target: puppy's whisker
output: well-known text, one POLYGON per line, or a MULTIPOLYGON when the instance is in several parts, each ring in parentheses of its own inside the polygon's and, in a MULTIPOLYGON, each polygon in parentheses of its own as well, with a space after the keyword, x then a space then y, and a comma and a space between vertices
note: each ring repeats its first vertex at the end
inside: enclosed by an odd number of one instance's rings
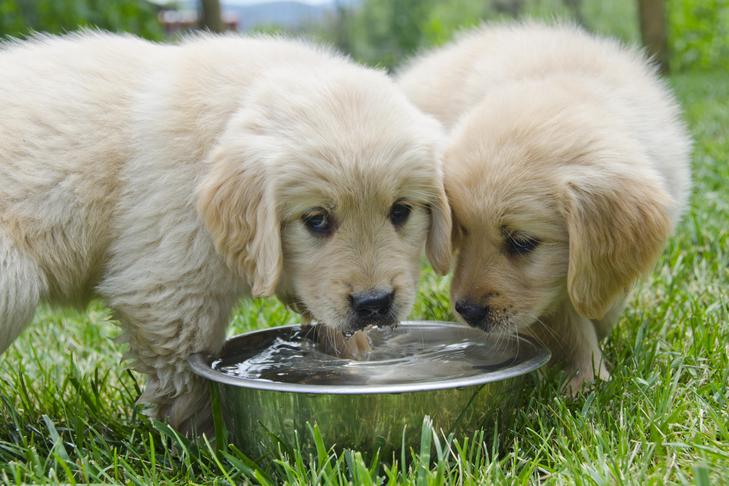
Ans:
MULTIPOLYGON (((537 316, 529 314, 531 315, 527 315, 534 320, 534 324, 537 324, 541 327, 539 328, 544 330, 546 334, 548 334, 550 338, 558 342, 559 338, 558 334, 549 326, 537 316)), ((542 345, 546 344, 536 336, 535 337, 542 345)))
POLYGON ((508 339, 509 333, 502 330, 496 331, 496 339, 495 348, 497 352, 500 352, 506 350, 508 343, 508 339))
POLYGON ((330 347, 334 352, 335 355, 337 355, 341 352, 337 344, 336 333, 339 331, 335 330, 331 330, 328 334, 329 341, 330 347))
POLYGON ((517 353, 518 351, 519 342, 517 330, 510 327, 504 335, 504 348, 506 349, 511 344, 515 342, 517 349, 517 353))
POLYGON ((496 336, 496 350, 499 351, 503 351, 504 347, 502 342, 504 337, 503 333, 499 332, 496 336))

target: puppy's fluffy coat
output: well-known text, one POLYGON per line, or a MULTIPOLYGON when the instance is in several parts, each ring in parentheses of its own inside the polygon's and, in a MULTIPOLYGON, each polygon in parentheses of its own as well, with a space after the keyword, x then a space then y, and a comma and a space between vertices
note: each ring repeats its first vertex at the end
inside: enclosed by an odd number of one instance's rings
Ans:
POLYGON ((538 335, 573 372, 567 388, 574 393, 583 383, 609 376, 598 345, 619 317, 632 282, 652 267, 687 202, 690 183, 689 163, 690 141, 674 100, 642 53, 587 34, 574 27, 528 24, 511 26, 488 26, 466 34, 455 42, 415 60, 400 75, 399 82, 411 99, 425 112, 435 115, 452 131, 444 159, 447 192, 454 216, 454 244, 459 254, 451 294, 457 310, 470 324, 500 332, 526 331, 538 335))
POLYGON ((137 38, 96 33, 42 38, 4 45, 0 53, 0 317, 0 351, 6 349, 32 317, 38 302, 82 303, 95 294, 102 296, 122 323, 136 368, 149 376, 142 400, 152 405, 150 412, 186 430, 206 416, 207 389, 189 372, 185 359, 193 352, 216 352, 222 344, 231 308, 240 296, 274 294, 306 316, 343 329, 357 324, 349 302, 353 294, 381 288, 393 293, 389 320, 403 319, 413 303, 423 242, 436 269, 447 272, 450 255, 450 219, 439 162, 440 124, 417 110, 383 73, 360 67, 328 51, 288 40, 200 35, 175 46, 148 43, 137 38), (395 223, 391 214, 396 204, 399 210, 395 223))

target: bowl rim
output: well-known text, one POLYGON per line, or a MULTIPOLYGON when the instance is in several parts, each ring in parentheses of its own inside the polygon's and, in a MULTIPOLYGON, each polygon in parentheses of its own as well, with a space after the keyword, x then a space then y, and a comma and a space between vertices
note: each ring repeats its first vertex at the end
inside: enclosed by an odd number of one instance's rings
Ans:
MULTIPOLYGON (((487 372, 474 376, 428 382, 372 385, 319 385, 268 381, 248 378, 234 377, 213 369, 209 363, 211 357, 204 353, 196 353, 189 356, 187 360, 194 374, 216 383, 242 388, 268 391, 313 394, 353 395, 394 394, 428 391, 475 386, 509 379, 525 375, 545 365, 551 358, 551 352, 545 347, 539 344, 531 336, 517 335, 517 339, 535 348, 535 355, 529 359, 516 365, 503 370, 487 372)), ((402 321, 399 326, 440 327, 465 327, 462 324, 444 321, 402 321)), ((257 334, 280 330, 301 327, 298 323, 255 330, 229 337, 225 342, 257 334)))

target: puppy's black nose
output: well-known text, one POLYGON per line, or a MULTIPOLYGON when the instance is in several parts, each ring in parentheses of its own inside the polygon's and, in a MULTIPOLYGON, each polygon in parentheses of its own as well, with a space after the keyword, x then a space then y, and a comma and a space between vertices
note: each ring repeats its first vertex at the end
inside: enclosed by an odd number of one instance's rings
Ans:
POLYGON ((489 310, 488 306, 485 306, 473 303, 466 300, 458 300, 455 305, 456 310, 466 321, 470 326, 486 329, 489 310))
POLYGON ((379 319, 386 316, 390 313, 395 292, 386 290, 372 290, 351 295, 351 302, 352 308, 359 319, 379 319))

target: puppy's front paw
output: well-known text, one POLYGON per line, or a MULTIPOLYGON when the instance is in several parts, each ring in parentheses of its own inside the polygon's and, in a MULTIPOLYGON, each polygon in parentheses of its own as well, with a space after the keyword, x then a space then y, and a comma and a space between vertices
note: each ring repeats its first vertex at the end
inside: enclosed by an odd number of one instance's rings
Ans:
POLYGON ((601 362, 596 376, 592 366, 589 366, 573 369, 570 375, 570 379, 563 385, 563 392, 568 396, 574 398, 580 394, 586 387, 593 383, 598 379, 604 381, 608 381, 610 378, 610 374, 604 364, 601 362))

